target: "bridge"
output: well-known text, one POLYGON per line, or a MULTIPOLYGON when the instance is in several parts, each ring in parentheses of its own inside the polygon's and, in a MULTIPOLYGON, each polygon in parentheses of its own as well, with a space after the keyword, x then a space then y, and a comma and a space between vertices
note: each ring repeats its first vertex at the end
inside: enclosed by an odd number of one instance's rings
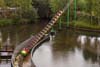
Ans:
MULTIPOLYGON (((32 61, 31 59, 33 54, 36 49, 37 48, 41 45, 40 44, 49 38, 48 35, 45 34, 48 34, 52 27, 57 21, 62 14, 68 9, 71 4, 72 4, 73 0, 70 0, 70 1, 63 9, 58 11, 48 24, 44 27, 42 31, 41 31, 35 35, 30 37, 30 38, 23 42, 18 46, 16 47, 12 56, 11 62, 11 66, 14 67, 22 67, 23 61, 26 60, 27 60, 27 58, 31 60, 32 61)), ((32 64, 30 65, 33 65, 32 67, 34 67, 34 65, 35 64, 31 63, 32 62, 28 62, 32 64)))
POLYGON ((58 11, 48 24, 44 27, 44 29, 35 35, 31 37, 22 43, 21 44, 21 45, 15 48, 14 53, 12 56, 11 62, 11 66, 14 67, 22 67, 23 60, 28 56, 30 55, 30 52, 32 48, 35 48, 35 46, 41 43, 47 39, 49 37, 45 34, 49 33, 49 32, 52 27, 63 13, 67 10, 70 5, 72 4, 73 0, 70 0, 70 4, 69 2, 63 9, 58 11))

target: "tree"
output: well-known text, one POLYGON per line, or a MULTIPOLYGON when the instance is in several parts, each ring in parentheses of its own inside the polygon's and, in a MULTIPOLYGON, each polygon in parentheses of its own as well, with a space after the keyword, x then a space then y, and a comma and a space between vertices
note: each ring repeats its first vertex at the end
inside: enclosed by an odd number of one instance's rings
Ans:
MULTIPOLYGON (((53 13, 54 15, 58 10, 62 10, 66 4, 67 4, 69 0, 49 0, 49 5, 51 9, 51 10, 53 13)), ((62 15, 58 21, 60 22, 65 21, 66 22, 67 21, 68 11, 66 11, 63 15, 63 17, 62 15)))
POLYGON ((92 20, 93 22, 93 14, 92 16, 93 8, 93 1, 95 0, 87 0, 87 4, 85 5, 88 5, 86 10, 88 14, 89 12, 90 16, 90 23, 93 24, 92 20))
POLYGON ((4 0, 7 7, 11 7, 12 5, 13 0, 4 0))
POLYGON ((61 9, 67 4, 68 0, 49 0, 49 4, 51 9, 54 13, 61 9))
POLYGON ((97 16, 99 25, 100 25, 100 0, 94 0, 93 3, 93 7, 94 15, 97 16))
POLYGON ((85 0, 77 0, 77 6, 80 11, 86 11, 87 7, 87 1, 85 0))
POLYGON ((1 9, 3 7, 5 7, 5 3, 4 0, 0 0, 0 5, 1 9))
POLYGON ((33 0, 33 4, 32 2, 33 5, 37 10, 40 17, 41 18, 50 18, 50 11, 51 13, 49 6, 49 0, 33 0))
MULTIPOLYGON (((15 20, 16 22, 16 19, 21 20, 21 19, 30 20, 35 20, 39 17, 38 16, 36 9, 32 6, 32 0, 0 0, 0 6, 4 6, 5 5, 6 6, 5 9, 11 8, 13 12, 11 12, 10 17, 10 18, 15 20)), ((6 11, 6 12, 10 12, 8 11, 10 10, 6 11)))
POLYGON ((32 6, 32 0, 12 0, 12 5, 13 3, 12 7, 16 7, 17 9, 17 16, 18 16, 21 18, 27 19, 34 20, 39 17, 38 16, 36 9, 32 6), (21 16, 19 16, 19 15, 20 15, 21 16))

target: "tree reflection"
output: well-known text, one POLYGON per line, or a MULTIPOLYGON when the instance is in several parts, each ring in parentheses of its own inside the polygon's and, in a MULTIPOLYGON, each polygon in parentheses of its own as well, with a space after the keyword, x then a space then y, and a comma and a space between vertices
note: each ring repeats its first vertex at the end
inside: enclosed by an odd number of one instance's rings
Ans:
POLYGON ((13 51, 17 45, 18 46, 21 42, 23 42, 24 40, 28 39, 30 36, 33 35, 33 33, 36 33, 41 30, 40 30, 42 27, 45 27, 43 25, 40 24, 28 24, 26 25, 26 24, 25 25, 13 25, 13 26, 5 26, 5 27, 0 27, 0 51, 2 51, 5 50, 6 51, 6 50, 13 51), (37 25, 39 25, 37 26, 37 25), (39 27, 38 27, 39 26, 39 27))
POLYGON ((90 58, 93 63, 96 62, 98 62, 98 60, 100 61, 100 59, 99 59, 96 58, 100 58, 100 46, 98 49, 98 40, 100 43, 100 38, 96 36, 90 35, 81 34, 83 35, 80 34, 80 35, 76 33, 73 33, 73 31, 67 31, 67 32, 63 30, 64 31, 62 31, 58 33, 57 33, 53 46, 52 44, 53 49, 52 47, 52 52, 56 59, 58 58, 56 57, 60 58, 63 54, 63 56, 67 56, 65 55, 69 53, 69 52, 73 52, 74 54, 76 46, 77 48, 83 51, 83 56, 86 61, 90 60, 90 58))
POLYGON ((98 59, 100 62, 100 47, 99 43, 100 45, 100 41, 99 37, 93 36, 85 36, 87 35, 84 36, 82 35, 78 37, 78 44, 79 42, 81 46, 84 47, 83 52, 83 53, 85 60, 89 61, 90 59, 94 64, 94 62, 98 62, 98 59), (79 40, 79 38, 80 38, 80 39, 79 40), (85 46, 82 46, 83 45, 85 46))

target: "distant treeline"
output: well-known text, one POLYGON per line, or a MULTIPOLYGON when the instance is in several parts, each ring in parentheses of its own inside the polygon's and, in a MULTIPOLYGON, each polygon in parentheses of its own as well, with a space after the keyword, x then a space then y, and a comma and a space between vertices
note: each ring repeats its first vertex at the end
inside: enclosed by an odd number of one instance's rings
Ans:
POLYGON ((34 22, 37 20, 38 16, 37 11, 32 5, 32 0, 0 0, 0 25, 11 24, 23 23, 34 22))
MULTIPOLYGON (((16 23, 31 22, 36 22, 38 18, 39 19, 50 19, 58 10, 63 8, 68 2, 70 0, 0 0, 0 20, 1 18, 0 23, 1 23, 5 22, 6 18, 7 20, 10 19, 10 23, 12 20, 12 22, 16 24, 16 23)), ((82 20, 89 20, 89 23, 98 24, 99 24, 100 16, 100 0, 74 0, 73 4, 70 7, 70 21, 74 20, 73 19, 73 16, 75 12, 74 13, 75 9, 75 5, 74 5, 76 1, 76 11, 79 11, 87 13, 92 16, 77 16, 77 19, 82 20), (94 16, 96 17, 93 17, 94 16), (97 22, 94 22, 95 21, 97 22)), ((60 19, 60 21, 65 21, 63 22, 67 21, 68 12, 66 11, 60 19)))
MULTIPOLYGON (((68 24, 76 27, 90 28, 93 29, 100 29, 100 0, 73 0, 73 4, 69 7, 69 17, 68 14, 68 10, 63 14, 58 21, 58 23, 60 22, 67 25, 65 26, 68 26, 68 24), (76 19, 75 21, 74 17, 76 11, 76 19), (77 14, 78 10, 80 13, 83 13, 79 15, 80 14, 77 14), (68 21, 69 19, 69 23, 68 21)), ((32 0, 32 5, 33 5, 35 9, 37 9, 38 16, 41 18, 42 16, 42 18, 44 17, 48 18, 47 17, 51 18, 56 12, 64 7, 70 0, 32 0)))

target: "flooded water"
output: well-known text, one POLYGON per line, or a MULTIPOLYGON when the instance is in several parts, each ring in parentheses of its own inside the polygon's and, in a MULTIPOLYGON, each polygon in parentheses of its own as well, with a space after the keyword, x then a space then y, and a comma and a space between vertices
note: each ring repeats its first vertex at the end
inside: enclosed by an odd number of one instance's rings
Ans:
POLYGON ((60 32, 56 34, 56 36, 53 41, 49 41, 42 44, 35 52, 32 59, 33 59, 34 63, 36 66, 37 67, 100 67, 100 35, 97 34, 92 32, 92 33, 87 32, 85 33, 80 32, 76 31, 68 31, 64 30, 62 31, 58 31, 60 32))

